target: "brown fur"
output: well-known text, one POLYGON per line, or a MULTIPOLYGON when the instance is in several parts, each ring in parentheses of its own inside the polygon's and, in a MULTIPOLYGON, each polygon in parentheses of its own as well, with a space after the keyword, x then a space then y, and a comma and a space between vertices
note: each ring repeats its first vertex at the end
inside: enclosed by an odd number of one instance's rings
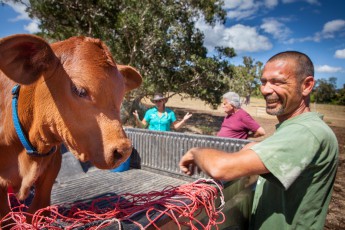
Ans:
POLYGON ((99 39, 76 37, 49 45, 46 41, 38 37, 30 35, 13 35, 0 40, 0 218, 10 211, 7 205, 7 187, 11 186, 19 199, 23 200, 27 197, 31 187, 35 185, 35 196, 28 212, 33 212, 50 204, 50 197, 52 186, 59 171, 61 163, 61 155, 58 150, 52 155, 44 157, 31 157, 27 155, 15 132, 11 115, 11 89, 17 83, 21 84, 18 105, 18 112, 20 121, 26 136, 34 147, 41 153, 46 153, 53 147, 65 143, 71 152, 82 161, 91 161, 97 168, 108 169, 116 167, 128 157, 131 152, 131 145, 122 128, 120 121, 120 106, 125 93, 139 86, 142 80, 140 74, 130 66, 116 65, 107 48, 99 39), (82 97, 78 96, 73 85, 77 88, 86 90, 87 94, 82 97))

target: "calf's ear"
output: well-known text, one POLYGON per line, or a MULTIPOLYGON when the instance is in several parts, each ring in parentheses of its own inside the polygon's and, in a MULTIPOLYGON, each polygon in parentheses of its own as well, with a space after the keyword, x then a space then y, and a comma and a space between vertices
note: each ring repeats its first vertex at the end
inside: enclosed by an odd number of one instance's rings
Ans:
POLYGON ((138 71, 133 68, 134 67, 123 65, 117 65, 118 68, 124 78, 126 88, 126 92, 127 92, 134 89, 139 87, 140 86, 142 82, 142 78, 138 71))
POLYGON ((40 76, 42 72, 48 70, 48 68, 54 68, 56 67, 54 62, 55 56, 49 44, 41 38, 37 36, 24 34, 19 34, 6 37, 0 40, 0 69, 7 77, 20 84, 30 84, 36 81, 40 76))

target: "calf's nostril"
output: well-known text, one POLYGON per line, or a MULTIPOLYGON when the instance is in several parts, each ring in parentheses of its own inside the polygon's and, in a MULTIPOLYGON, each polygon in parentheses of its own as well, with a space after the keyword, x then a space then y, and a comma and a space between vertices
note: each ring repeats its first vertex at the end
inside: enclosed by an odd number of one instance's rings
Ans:
POLYGON ((117 149, 116 148, 113 152, 114 158, 115 161, 120 160, 122 158, 122 154, 119 153, 117 149))

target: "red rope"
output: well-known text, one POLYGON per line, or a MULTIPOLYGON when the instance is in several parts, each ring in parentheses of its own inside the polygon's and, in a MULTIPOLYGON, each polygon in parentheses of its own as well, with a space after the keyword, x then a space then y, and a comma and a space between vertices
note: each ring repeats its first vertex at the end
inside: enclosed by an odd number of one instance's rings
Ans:
MULTIPOLYGON (((79 227, 83 227, 83 229, 98 229, 117 223, 120 229, 121 221, 129 221, 142 229, 153 226, 158 230, 157 220, 163 216, 168 217, 180 230, 182 226, 187 226, 191 229, 210 229, 214 227, 218 229, 217 225, 223 223, 225 219, 224 215, 221 211, 224 205, 224 199, 221 185, 210 179, 201 179, 194 182, 176 187, 169 186, 160 191, 154 191, 143 194, 138 194, 126 193, 118 196, 104 197, 93 200, 90 205, 83 203, 78 203, 59 205, 52 205, 37 211, 33 214, 25 213, 26 206, 17 201, 18 205, 11 208, 11 212, 1 219, 0 224, 8 223, 5 227, 9 227, 14 230, 19 229, 40 229, 44 228, 53 229, 71 229, 79 227), (146 212, 146 217, 149 223, 144 226, 133 219, 135 214, 146 212), (202 223, 198 218, 202 213, 207 216, 207 223, 202 223), (215 206, 215 201, 218 197, 218 191, 221 204, 217 209, 215 206), (100 208, 96 205, 102 202, 107 202, 107 208, 100 208), (31 224, 27 222, 27 216, 32 218, 31 224), (42 215, 47 212, 51 214, 48 216, 42 215)), ((14 193, 9 193, 8 200, 9 204, 14 203, 10 201, 16 199, 14 193)))

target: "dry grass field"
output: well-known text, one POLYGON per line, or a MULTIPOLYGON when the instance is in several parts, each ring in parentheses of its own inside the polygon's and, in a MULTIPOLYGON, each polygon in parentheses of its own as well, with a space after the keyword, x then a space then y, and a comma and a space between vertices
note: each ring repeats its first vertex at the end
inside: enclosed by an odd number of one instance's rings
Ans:
MULTIPOLYGON (((324 115, 324 120, 332 129, 335 133, 339 142, 340 158, 337 176, 332 195, 332 200, 329 206, 329 210, 324 229, 345 229, 345 218, 344 214, 345 206, 345 106, 339 106, 312 104, 311 109, 324 115)), ((223 119, 224 114, 220 106, 216 111, 212 109, 199 100, 183 99, 180 96, 176 95, 168 100, 167 106, 175 110, 178 119, 182 119, 182 118, 186 112, 190 112, 194 114, 187 122, 185 126, 179 131, 184 132, 213 135, 218 131, 223 119)), ((251 104, 242 107, 255 118, 266 131, 267 135, 265 137, 272 135, 275 129, 274 126, 277 122, 276 117, 265 114, 265 103, 263 99, 251 98, 251 104)), ((152 104, 147 99, 142 102, 146 104, 152 104)), ((264 138, 257 138, 258 142, 264 138)))

